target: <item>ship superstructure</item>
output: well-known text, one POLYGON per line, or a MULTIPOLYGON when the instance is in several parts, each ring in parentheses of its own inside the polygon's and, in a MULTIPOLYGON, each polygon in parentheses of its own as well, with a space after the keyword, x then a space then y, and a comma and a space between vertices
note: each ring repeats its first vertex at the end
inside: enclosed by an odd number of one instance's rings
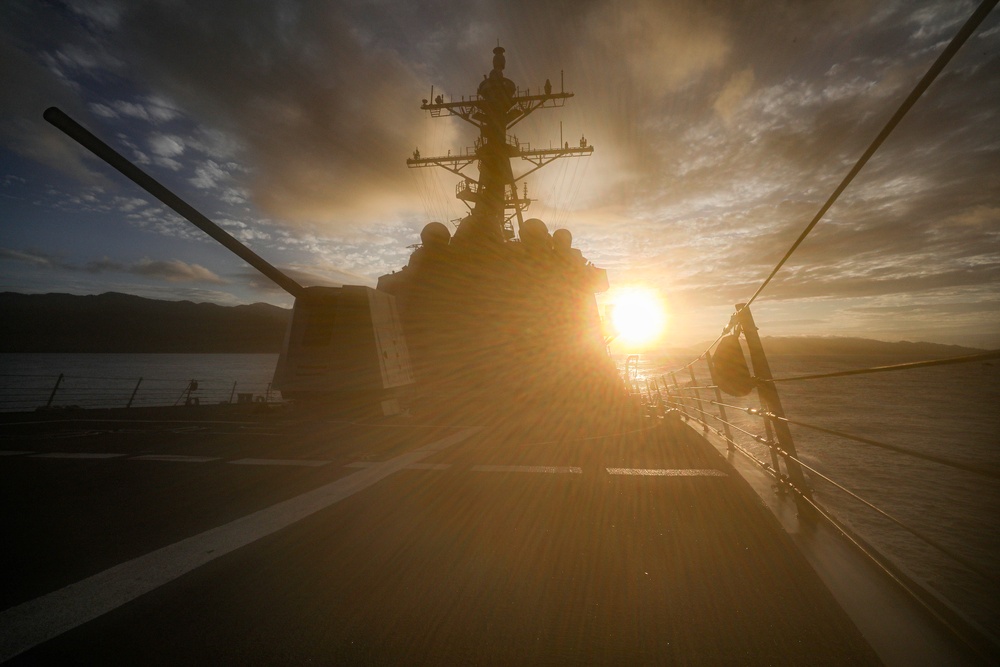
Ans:
POLYGON ((572 234, 563 228, 551 234, 542 220, 523 217, 531 202, 521 181, 528 175, 559 158, 589 156, 595 149, 583 138, 572 148, 567 141, 556 148, 535 149, 512 133, 514 126, 537 109, 562 106, 574 93, 554 90, 549 79, 535 95, 504 76, 505 48, 495 47, 491 70, 482 80, 475 95, 447 101, 440 93, 420 106, 434 117, 455 116, 473 125, 479 131, 473 147, 439 156, 421 156, 418 148, 407 161, 409 168, 438 166, 462 177, 455 194, 469 209, 453 231, 440 221, 427 224, 421 234, 421 243, 403 270, 379 277, 379 289, 396 295, 418 381, 438 395, 475 394, 550 394, 566 373, 599 384, 602 397, 614 392, 618 378, 608 355, 594 294, 608 288, 606 273, 590 264, 572 245, 572 234), (511 161, 517 159, 530 165, 516 176, 511 161), (464 173, 474 163, 478 168, 478 180, 464 173))
POLYGON ((535 110, 563 106, 573 93, 564 91, 561 81, 559 91, 555 93, 548 78, 540 91, 532 95, 530 90, 521 90, 502 73, 506 65, 505 48, 498 46, 493 51, 493 68, 479 85, 476 95, 447 101, 439 94, 431 100, 423 100, 421 108, 429 112, 432 117, 455 116, 475 126, 480 133, 473 147, 441 156, 421 156, 418 148, 407 162, 408 167, 438 166, 464 178, 456 187, 456 197, 468 205, 471 213, 461 221, 456 240, 479 240, 496 242, 515 238, 514 217, 520 229, 525 221, 523 215, 532 201, 526 195, 526 184, 519 195, 518 184, 528 175, 559 158, 589 156, 594 149, 583 136, 577 146, 561 142, 558 148, 537 149, 517 138, 511 129, 535 110), (515 177, 510 160, 518 158, 534 166, 515 177), (464 170, 474 162, 478 163, 479 179, 475 180, 465 175, 464 170))

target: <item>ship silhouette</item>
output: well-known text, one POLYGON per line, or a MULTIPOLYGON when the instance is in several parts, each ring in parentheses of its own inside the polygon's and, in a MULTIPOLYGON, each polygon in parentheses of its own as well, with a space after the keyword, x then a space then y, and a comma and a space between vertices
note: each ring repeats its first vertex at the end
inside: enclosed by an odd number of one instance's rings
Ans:
POLYGON ((55 108, 45 117, 296 297, 295 306, 274 384, 291 402, 287 411, 233 405, 5 418, 5 490, 26 518, 6 517, 14 576, 0 616, 0 659, 17 664, 87 663, 590 664, 861 664, 972 663, 996 658, 996 647, 959 616, 913 591, 914 582, 870 555, 846 526, 825 522, 805 480, 749 306, 742 304, 704 358, 711 381, 670 382, 637 375, 633 358, 620 378, 607 352, 612 333, 602 325, 594 294, 608 287, 606 274, 573 250, 571 235, 524 215, 529 204, 510 163, 516 158, 540 167, 553 159, 590 155, 589 143, 536 151, 507 135, 519 118, 572 97, 547 82, 540 94, 522 93, 504 74, 506 53, 499 45, 476 95, 455 102, 434 95, 421 106, 432 115, 456 115, 479 128, 473 152, 409 158, 409 166, 479 167, 479 179, 464 178, 455 193, 470 209, 455 228, 429 223, 407 265, 368 286, 304 287, 265 261, 55 108), (759 393, 773 463, 756 476, 737 458, 726 423, 724 456, 709 442, 708 405, 726 417, 721 394, 759 393), (53 528, 62 512, 73 529, 53 528))

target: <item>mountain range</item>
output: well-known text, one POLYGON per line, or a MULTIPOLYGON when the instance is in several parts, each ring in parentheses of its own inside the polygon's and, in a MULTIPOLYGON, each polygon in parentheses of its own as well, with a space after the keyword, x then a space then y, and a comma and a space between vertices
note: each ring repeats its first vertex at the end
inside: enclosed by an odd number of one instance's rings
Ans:
POLYGON ((84 296, 64 294, 24 294, 5 292, 0 294, 0 350, 7 352, 58 352, 95 353, 103 352, 276 353, 280 351, 291 310, 260 303, 250 305, 224 306, 186 301, 164 301, 117 293, 84 296))
MULTIPOLYGON (((166 352, 206 353, 278 353, 281 348, 292 310, 261 303, 249 305, 227 306, 186 301, 164 301, 111 292, 98 295, 28 294, 0 292, 0 351, 5 352, 145 353, 166 352)), ((762 342, 768 354, 805 355, 873 355, 889 357, 936 358, 972 354, 983 351, 974 348, 923 342, 887 342, 863 338, 808 336, 804 337, 764 337, 762 342)), ((696 357, 704 348, 691 352, 696 357)))

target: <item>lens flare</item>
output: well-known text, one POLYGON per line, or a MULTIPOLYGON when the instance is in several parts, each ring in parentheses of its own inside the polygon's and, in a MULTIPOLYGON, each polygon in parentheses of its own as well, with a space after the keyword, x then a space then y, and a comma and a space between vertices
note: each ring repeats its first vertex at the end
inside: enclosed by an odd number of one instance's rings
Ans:
POLYGON ((635 287, 622 289, 614 298, 611 316, 611 323, 619 341, 629 345, 645 345, 653 343, 663 334, 666 323, 666 316, 662 301, 655 290, 635 287))

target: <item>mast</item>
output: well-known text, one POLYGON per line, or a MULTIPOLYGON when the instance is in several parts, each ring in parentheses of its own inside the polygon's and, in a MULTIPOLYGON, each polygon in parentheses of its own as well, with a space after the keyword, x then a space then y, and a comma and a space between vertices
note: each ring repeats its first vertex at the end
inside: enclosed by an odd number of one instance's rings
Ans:
POLYGON ((462 221, 455 235, 456 241, 483 244, 502 243, 514 237, 513 218, 517 218, 519 230, 523 219, 523 213, 531 203, 524 188, 518 195, 518 183, 528 175, 559 158, 590 155, 594 149, 582 136, 579 145, 562 144, 558 148, 532 149, 529 143, 518 140, 510 131, 517 123, 539 108, 561 107, 574 93, 562 91, 553 92, 551 83, 547 79, 541 92, 533 95, 527 90, 523 91, 502 74, 506 64, 504 47, 497 46, 493 51, 493 68, 479 85, 476 95, 456 101, 446 101, 440 93, 430 101, 424 99, 421 108, 430 112, 432 117, 457 116, 476 127, 480 133, 474 145, 461 151, 450 151, 444 156, 422 157, 417 149, 407 163, 410 168, 433 166, 441 167, 463 178, 456 188, 456 196, 469 207, 470 213, 462 221), (534 165, 515 177, 511 161, 516 158, 534 165), (479 177, 476 181, 462 172, 474 162, 478 165, 479 177))

